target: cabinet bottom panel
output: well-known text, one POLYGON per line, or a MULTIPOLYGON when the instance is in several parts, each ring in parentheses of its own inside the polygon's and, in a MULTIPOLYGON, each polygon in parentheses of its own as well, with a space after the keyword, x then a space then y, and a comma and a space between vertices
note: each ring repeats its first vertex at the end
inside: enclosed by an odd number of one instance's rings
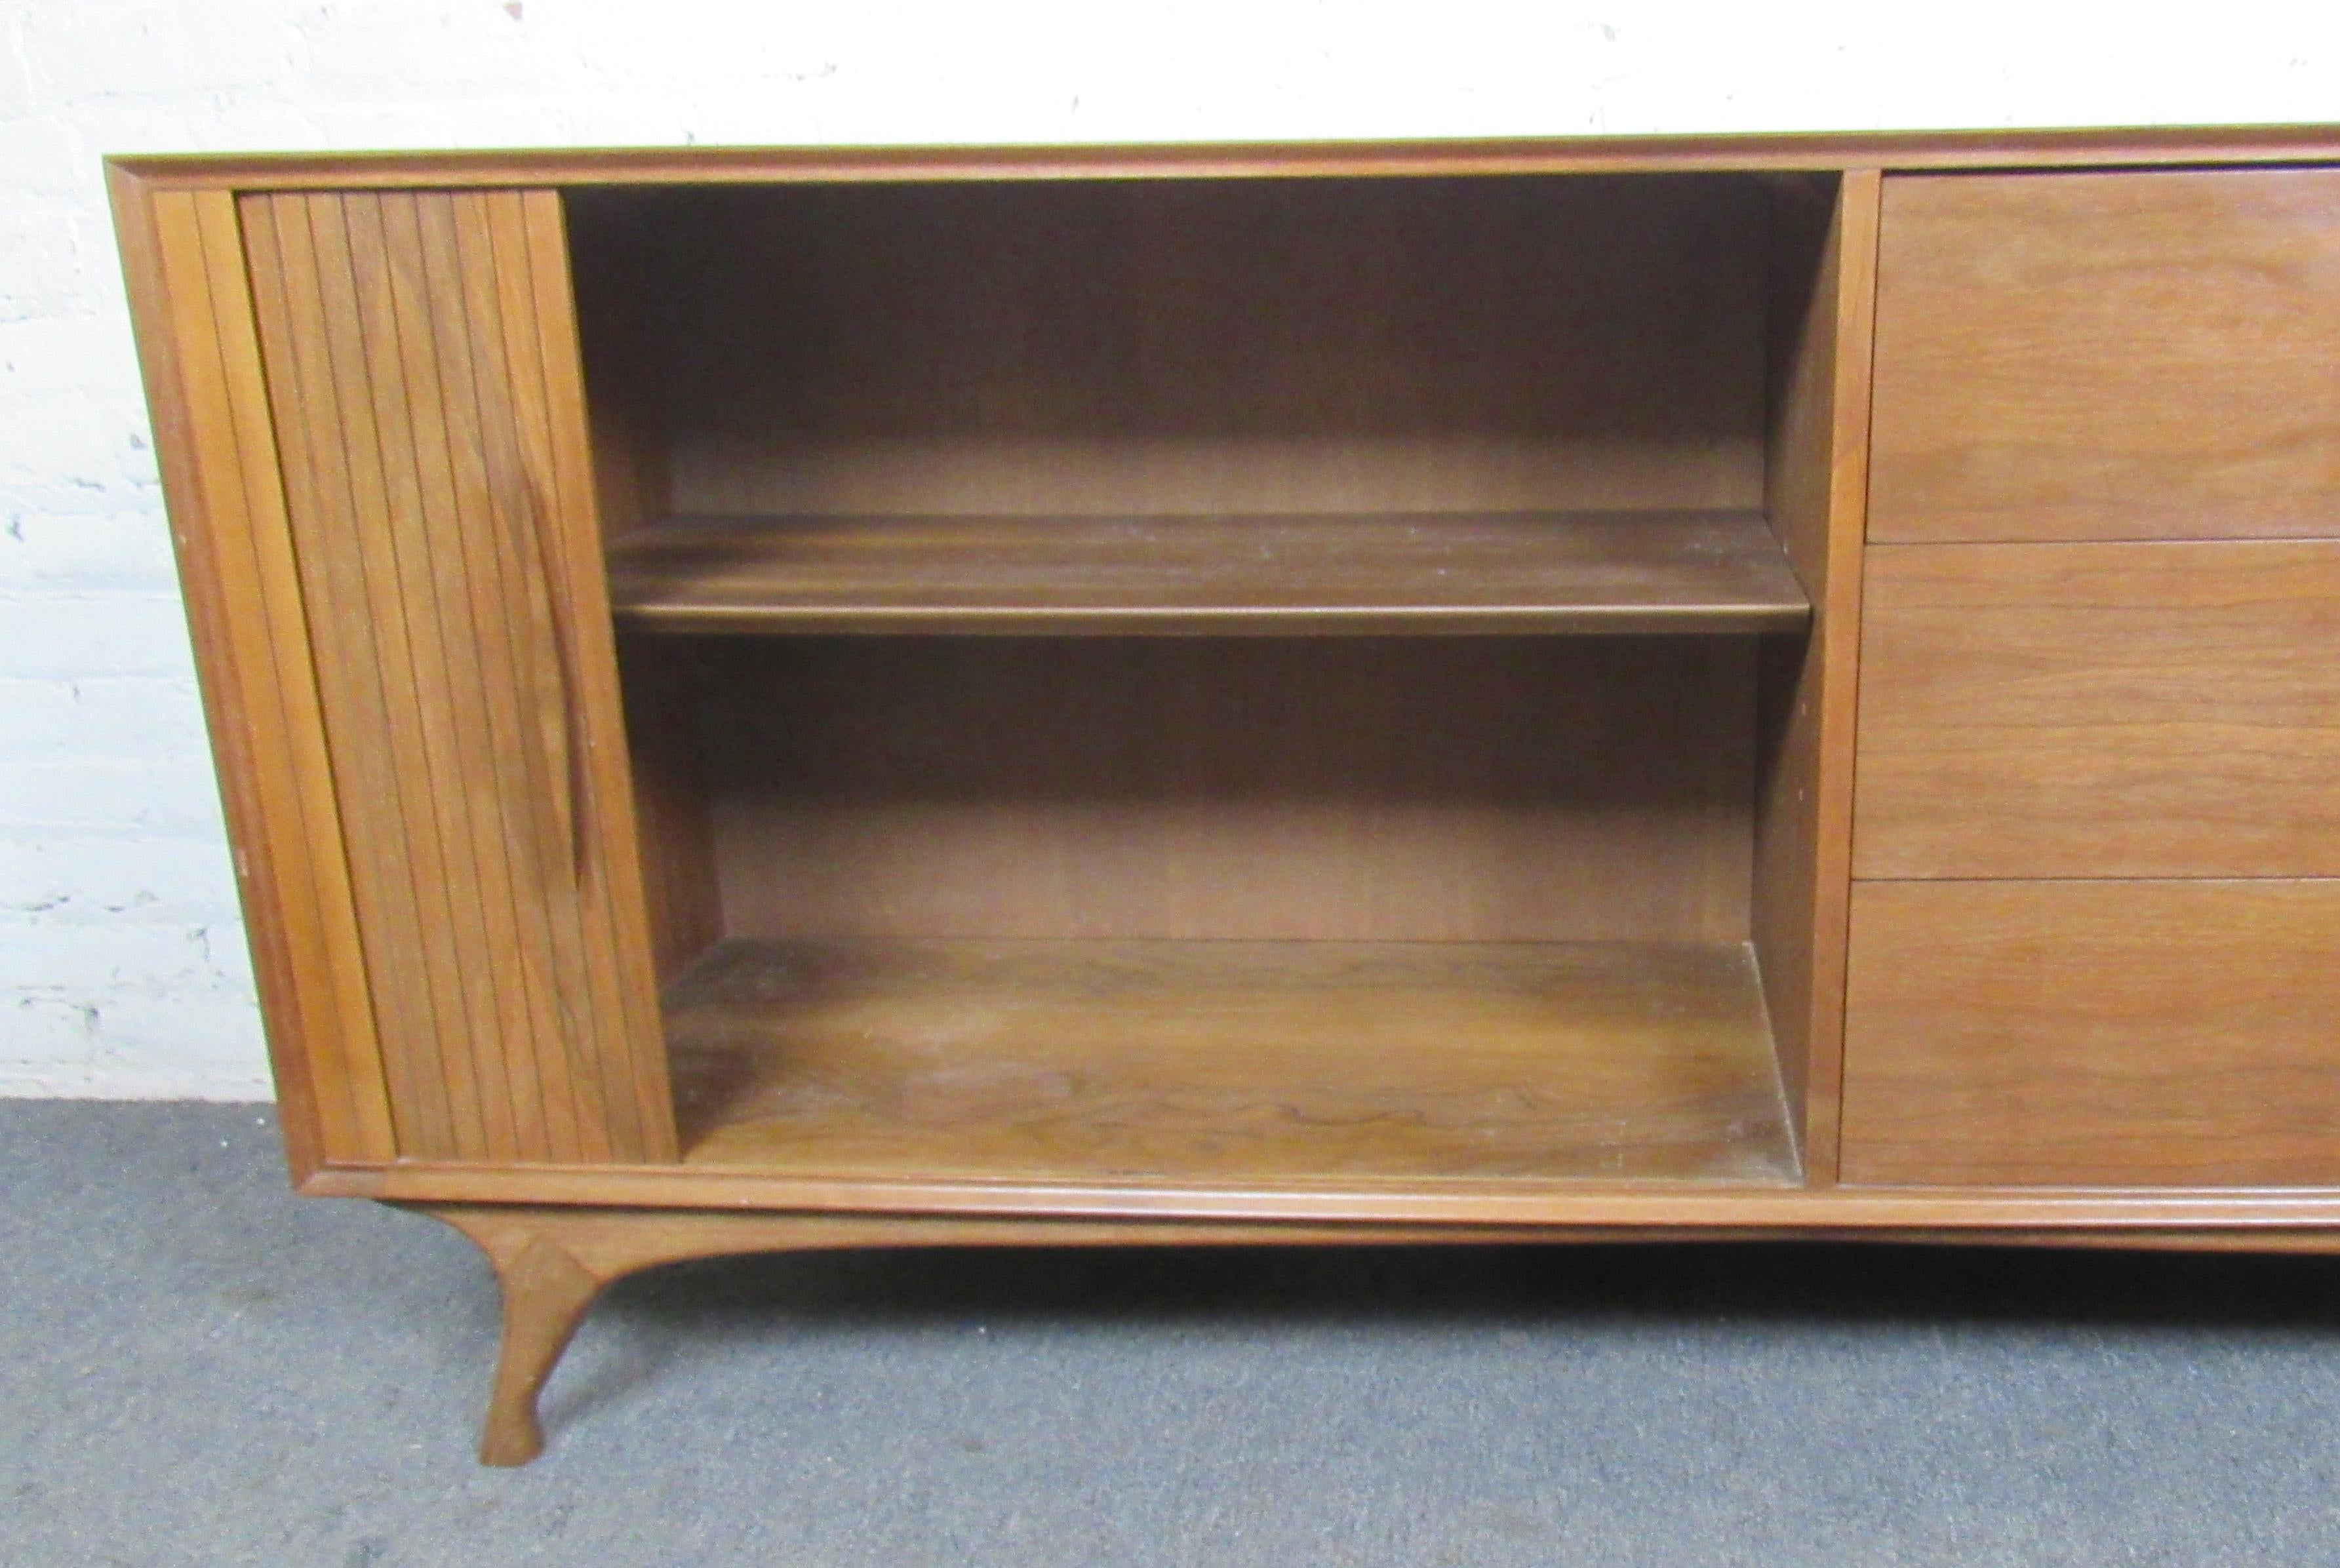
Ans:
POLYGON ((1799 1169, 1755 967, 1746 944, 1475 944, 1191 941, 733 941, 718 945, 669 988, 666 1016, 687 1157, 692 1164, 832 1176, 1044 1181, 1497 1178, 1792 1183, 1799 1169))

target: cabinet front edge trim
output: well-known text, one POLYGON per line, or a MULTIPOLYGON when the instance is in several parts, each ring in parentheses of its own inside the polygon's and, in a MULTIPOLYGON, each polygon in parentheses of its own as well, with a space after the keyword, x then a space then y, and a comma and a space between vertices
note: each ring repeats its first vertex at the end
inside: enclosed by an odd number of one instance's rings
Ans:
POLYGON ((2280 165, 2340 159, 2340 128, 2305 124, 1731 134, 1267 143, 1035 144, 977 146, 888 145, 576 148, 114 155, 108 165, 167 186, 188 184, 268 189, 828 181, 914 181, 1584 174, 1661 172, 1995 172, 2022 169, 2280 165))
POLYGON ((300 1186, 302 1194, 404 1202, 1077 1218, 1611 1226, 1708 1227, 1738 1230, 1785 1227, 1818 1233, 1879 1229, 2310 1227, 2340 1226, 2340 1188, 2127 1189, 1841 1187, 1825 1189, 1674 1186, 1609 1193, 1584 1189, 1516 1193, 1083 1186, 1069 1185, 849 1181, 716 1171, 617 1167, 513 1170, 480 1166, 403 1164, 392 1166, 326 1166, 300 1186))

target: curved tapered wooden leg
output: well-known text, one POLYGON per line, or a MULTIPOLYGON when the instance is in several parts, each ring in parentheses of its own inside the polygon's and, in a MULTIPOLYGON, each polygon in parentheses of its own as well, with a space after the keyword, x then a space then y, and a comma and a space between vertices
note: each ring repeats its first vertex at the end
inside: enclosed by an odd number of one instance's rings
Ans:
POLYGON ((518 1466, 535 1459, 544 1447, 537 1398, 603 1283, 549 1239, 533 1236, 502 1258, 491 1254, 502 1292, 502 1340, 480 1450, 481 1462, 491 1466, 518 1466))
POLYGON ((495 1466, 518 1466, 532 1461, 544 1448, 537 1399, 591 1303, 614 1274, 588 1265, 550 1234, 550 1227, 531 1225, 525 1212, 431 1210, 471 1238, 487 1256, 499 1279, 502 1305, 502 1338, 480 1450, 481 1463, 495 1466))

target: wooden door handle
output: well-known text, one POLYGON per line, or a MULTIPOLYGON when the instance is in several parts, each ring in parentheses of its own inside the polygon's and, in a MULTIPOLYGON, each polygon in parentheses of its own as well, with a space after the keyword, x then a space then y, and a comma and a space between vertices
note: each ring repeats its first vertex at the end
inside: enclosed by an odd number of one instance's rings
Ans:
POLYGON ((586 795, 571 665, 574 644, 546 534, 550 512, 537 484, 526 485, 524 520, 527 589, 533 622, 542 630, 542 639, 531 648, 531 660, 541 672, 544 655, 550 654, 550 678, 531 681, 538 707, 532 734, 540 749, 550 796, 547 804, 552 842, 547 846, 546 866, 563 865, 572 887, 581 887, 586 876, 586 795))

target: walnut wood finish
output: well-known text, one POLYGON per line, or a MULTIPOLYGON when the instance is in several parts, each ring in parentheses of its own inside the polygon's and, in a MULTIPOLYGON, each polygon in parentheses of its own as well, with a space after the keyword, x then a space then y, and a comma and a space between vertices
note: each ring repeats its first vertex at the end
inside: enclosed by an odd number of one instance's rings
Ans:
POLYGON ((1862 520, 1867 487, 1869 379, 1880 179, 1874 171, 1851 170, 1832 186, 1795 181, 1779 187, 1773 258, 1775 363, 1766 502, 1770 521, 1814 603, 1809 639, 1770 638, 1761 645, 1751 932, 1808 1178, 1821 1185, 1834 1179, 1841 1047, 1842 975, 1852 807, 1855 671, 1861 609, 1862 520))
POLYGON ((2340 170, 2254 170, 1895 179, 1885 192, 1869 535, 1879 541, 2331 536, 2340 532, 2340 170))
POLYGON ((1634 512, 1145 518, 784 518, 679 521, 634 531, 610 549, 610 596, 621 623, 648 630, 744 632, 1353 633, 1740 633, 1801 630, 1810 607, 1760 513, 1634 512))
POLYGON ((1746 940, 1750 885, 1753 677, 1750 639, 1672 638, 724 639, 704 649, 699 733, 709 779, 725 931, 738 937, 1161 938, 1414 941, 1746 940))
POLYGON ((296 1181, 327 1160, 382 1161, 395 1152, 391 1111, 341 839, 343 827, 329 783, 318 684, 306 657, 306 611, 294 574, 233 197, 220 192, 154 194, 117 174, 113 192, 191 629, 202 655, 203 687, 279 1093, 284 1103, 287 1147, 296 1181))
POLYGON ((933 1176, 1068 1183, 1105 1176, 1245 1182, 1322 1177, 1355 1185, 1443 1176, 1792 1182, 1797 1173, 1763 1008, 1745 945, 1211 943, 804 942, 720 945, 668 992, 669 1036, 689 1159, 847 1177, 912 1170, 933 1176))
POLYGON ((2340 868, 2340 542, 2267 542, 1872 547, 1869 551, 1855 868, 1861 878, 2331 876, 2340 868))
MULTIPOLYGON (((427 1204, 482 1242, 509 1293, 488 1458, 536 1451, 535 1394, 600 1285, 649 1263, 782 1245, 1795 1236, 2315 1250, 2340 1245, 2331 1028, 2340 927, 2327 807, 2334 478, 2337 177, 2340 130, 2270 130, 1134 149, 780 150, 128 160, 110 173, 296 1176, 302 1190, 427 1204), (1456 629, 1526 582, 1538 630, 1686 603, 1733 636, 927 636, 1115 624, 1047 551, 1103 536, 1166 551, 1170 516, 1255 551, 1339 518, 1338 566, 1373 592, 1296 594, 1312 630, 1456 629), (1503 591, 1405 585, 1363 545, 1416 514, 1631 513, 1636 549, 1681 511, 1760 511, 1797 584, 1752 612, 1708 589, 1554 590, 1551 558, 1505 557, 1503 591), (830 611, 734 580, 661 602, 625 576, 680 517, 808 518, 876 569, 830 611), (893 548, 956 528, 994 550, 980 592, 922 588, 947 551, 893 548), (786 636, 703 638, 673 629, 727 600, 786 636), (690 1159, 669 1126, 659 980, 670 997, 690 1159), (605 577, 612 544, 630 613, 622 674, 605 577)), ((1151 630, 1287 630, 1269 585, 1188 571, 1151 630)))
POLYGON ((2340 1185, 2340 881, 2055 881, 2021 883, 1862 883, 1854 889, 1842 1167, 1847 1181, 1959 1185, 2261 1186, 2340 1185))
POLYGON ((310 639, 401 1153, 420 1157, 662 1159, 674 1155, 623 774, 608 766, 619 727, 606 607, 590 567, 597 561, 558 213, 544 194, 247 196, 243 212, 310 639))

